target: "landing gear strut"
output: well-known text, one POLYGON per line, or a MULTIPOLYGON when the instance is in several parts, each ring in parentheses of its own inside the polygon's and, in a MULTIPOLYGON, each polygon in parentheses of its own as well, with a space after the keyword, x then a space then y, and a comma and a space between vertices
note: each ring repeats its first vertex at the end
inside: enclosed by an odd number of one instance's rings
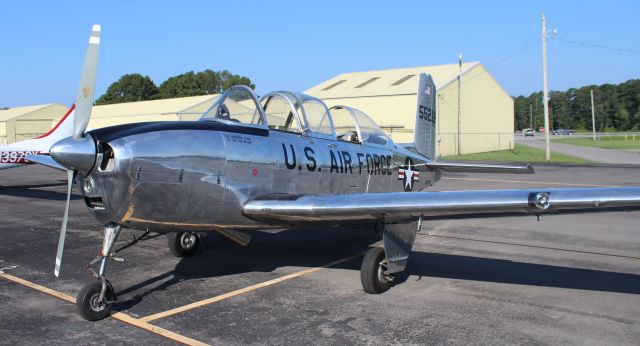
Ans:
POLYGON ((87 320, 92 321, 96 321, 108 317, 116 301, 115 291, 112 285, 105 277, 106 269, 106 263, 108 259, 122 261, 122 259, 115 258, 112 252, 115 242, 121 230, 121 226, 111 223, 105 226, 103 244, 101 254, 88 265, 90 269, 96 278, 96 280, 84 286, 79 293, 76 300, 76 306, 80 315, 87 320), (97 273, 90 266, 100 261, 99 269, 97 273))

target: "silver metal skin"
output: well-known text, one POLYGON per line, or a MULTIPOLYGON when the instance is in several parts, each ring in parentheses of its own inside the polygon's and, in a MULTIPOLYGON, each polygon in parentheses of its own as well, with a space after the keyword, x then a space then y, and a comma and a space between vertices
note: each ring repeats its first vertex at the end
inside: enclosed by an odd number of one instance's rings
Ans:
POLYGON ((436 128, 435 124, 436 120, 436 87, 434 82, 430 75, 419 74, 419 83, 417 97, 416 118, 422 121, 416 121, 414 132, 414 144, 417 151, 431 160, 435 159, 436 147, 436 128))
POLYGON ((66 138, 54 144, 50 150, 50 156, 58 163, 69 170, 75 170, 84 174, 89 173, 93 167, 96 159, 96 148, 94 140, 89 136, 85 136, 78 139, 71 137, 66 138))
POLYGON ((310 222, 338 223, 343 222, 362 222, 382 220, 393 222, 416 219, 422 216, 485 214, 507 212, 518 212, 534 214, 567 210, 628 206, 633 207, 640 206, 640 186, 626 188, 592 188, 525 190, 492 190, 402 193, 335 195, 307 195, 285 200, 255 200, 246 204, 243 210, 244 214, 253 218, 273 222, 295 224, 310 222))

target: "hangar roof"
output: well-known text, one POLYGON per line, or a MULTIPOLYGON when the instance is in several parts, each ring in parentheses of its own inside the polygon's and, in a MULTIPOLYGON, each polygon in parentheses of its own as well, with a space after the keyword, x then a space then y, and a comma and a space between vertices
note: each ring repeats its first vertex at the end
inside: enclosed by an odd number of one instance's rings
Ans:
MULTIPOLYGON (((457 79, 458 71, 458 64, 439 65, 407 68, 381 70, 347 73, 343 73, 305 91, 308 94, 323 99, 357 97, 370 96, 407 95, 416 93, 419 73, 430 73, 438 89, 442 88, 457 79)), ((462 71, 463 75, 481 63, 477 62, 467 62, 462 64, 462 71)))
POLYGON ((132 102, 94 106, 92 110, 91 118, 107 118, 148 115, 171 115, 186 112, 193 108, 204 103, 217 99, 219 96, 217 93, 212 95, 206 95, 156 100, 132 102))
MULTIPOLYGON (((28 106, 19 107, 11 108, 4 110, 0 110, 0 122, 4 122, 27 115, 34 112, 42 110, 48 107, 56 106, 65 107, 56 103, 50 103, 48 104, 44 104, 28 106)), ((60 117, 65 114, 59 114, 56 112, 51 114, 51 116, 47 119, 52 119, 56 117, 60 117)))

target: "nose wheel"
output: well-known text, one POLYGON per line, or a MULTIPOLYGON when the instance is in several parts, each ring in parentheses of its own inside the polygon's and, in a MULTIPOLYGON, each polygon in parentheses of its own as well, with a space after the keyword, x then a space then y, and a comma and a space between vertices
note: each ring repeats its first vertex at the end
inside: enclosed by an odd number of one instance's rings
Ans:
POLYGON ((115 253, 112 252, 114 245, 121 230, 121 226, 111 223, 106 225, 105 224, 103 246, 100 255, 90 263, 88 267, 97 279, 83 287, 78 294, 76 300, 76 307, 79 314, 88 321, 96 321, 108 317, 116 301, 116 296, 114 288, 109 281, 105 278, 106 270, 107 260, 125 261, 123 259, 114 257, 115 253), (99 262, 99 268, 96 273, 91 266, 99 262))
POLYGON ((84 286, 79 293, 76 300, 76 307, 79 314, 87 320, 92 321, 100 320, 108 317, 115 303, 115 291, 108 281, 104 280, 105 288, 104 297, 101 298, 103 284, 103 280, 96 280, 84 286))
POLYGON ((376 294, 384 293, 392 287, 394 277, 387 271, 387 261, 384 248, 374 247, 367 251, 363 260, 361 268, 361 281, 363 288, 367 293, 376 294))
POLYGON ((168 242, 168 246, 170 251, 174 256, 179 257, 187 257, 191 256, 196 253, 199 245, 200 240, 196 232, 176 232, 167 234, 168 242))

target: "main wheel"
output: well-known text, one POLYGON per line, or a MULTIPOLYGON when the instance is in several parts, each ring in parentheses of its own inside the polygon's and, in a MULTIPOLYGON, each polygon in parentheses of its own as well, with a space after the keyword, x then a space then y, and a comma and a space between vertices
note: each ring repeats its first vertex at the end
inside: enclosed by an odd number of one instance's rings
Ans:
POLYGON ((175 232, 167 234, 168 240, 168 246, 172 254, 177 257, 188 257, 192 255, 197 251, 199 243, 198 235, 194 232, 175 232))
POLYGON ((378 294, 385 292, 391 288, 393 277, 386 273, 387 269, 387 261, 384 249, 379 247, 374 247, 367 251, 363 260, 361 268, 361 281, 363 288, 367 293, 378 294))
POLYGON ((102 287, 102 280, 96 280, 84 286, 78 294, 76 301, 77 312, 84 318, 89 321, 95 321, 103 319, 109 315, 113 307, 115 300, 115 293, 111 285, 108 281, 107 284, 105 295, 103 302, 98 302, 102 287))

